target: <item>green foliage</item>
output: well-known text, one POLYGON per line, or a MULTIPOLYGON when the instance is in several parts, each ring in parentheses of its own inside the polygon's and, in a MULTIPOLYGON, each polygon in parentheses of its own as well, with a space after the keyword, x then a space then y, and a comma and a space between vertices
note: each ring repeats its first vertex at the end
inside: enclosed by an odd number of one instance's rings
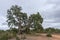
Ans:
POLYGON ((52 33, 53 33, 55 29, 53 28, 47 28, 46 30, 45 28, 45 32, 48 34, 45 36, 49 37, 52 37, 52 33))
POLYGON ((18 25, 19 19, 20 19, 22 15, 21 11, 21 7, 19 7, 16 5, 14 6, 13 6, 9 9, 7 11, 7 15, 8 21, 7 19, 8 25, 9 27, 14 26, 12 25, 17 26, 18 25))
POLYGON ((1 31, 0 29, 0 40, 7 40, 11 38, 16 37, 16 34, 13 34, 13 33, 9 31, 10 32, 6 31, 1 31))
POLYGON ((20 40, 19 37, 16 37, 16 40, 20 40))
POLYGON ((60 29, 55 29, 55 33, 60 33, 60 29))
MULTIPOLYGON (((21 10, 22 8, 17 5, 13 6, 11 8, 7 10, 7 22, 8 22, 8 25, 9 27, 16 26, 18 27, 19 34, 21 30, 25 30, 28 33, 30 30, 31 27, 33 27, 35 31, 37 31, 40 32, 41 30, 43 30, 42 23, 43 23, 43 19, 42 17, 38 11, 37 14, 33 14, 29 16, 28 18, 27 13, 23 13, 23 12, 21 12, 21 10), (32 24, 32 23, 34 23, 32 24), (22 25, 23 24, 23 25, 22 25)), ((15 29, 14 29, 15 30, 15 29)), ((16 31, 15 32, 16 32, 16 31)))
POLYGON ((0 35, 5 32, 4 30, 0 30, 0 35))
POLYGON ((47 32, 56 33, 60 33, 60 29, 57 29, 49 27, 49 28, 44 29, 44 33, 49 33, 47 32), (49 30, 50 30, 50 31, 49 32, 49 30))
POLYGON ((33 30, 36 32, 41 32, 43 29, 42 25, 43 21, 43 19, 38 11, 37 14, 32 14, 30 17, 31 23, 30 24, 32 28, 35 28, 33 30))
POLYGON ((55 33, 56 30, 53 28, 49 28, 51 27, 47 28, 44 30, 46 33, 51 32, 51 33, 55 33))
POLYGON ((1 37, 0 40, 8 40, 8 37, 5 35, 1 37))
POLYGON ((26 26, 27 18, 27 14, 22 12, 21 11, 21 7, 18 6, 18 5, 14 5, 16 6, 13 6, 9 9, 7 11, 7 20, 9 28, 10 27, 15 26, 19 27, 18 28, 20 34, 20 30, 24 28, 22 27, 25 26, 24 29, 26 26), (23 24, 24 23, 24 25, 20 25, 23 24))
POLYGON ((12 36, 9 32, 9 34, 6 32, 2 33, 0 36, 0 40, 7 40, 13 37, 13 34, 12 36))
POLYGON ((45 35, 48 37, 52 37, 52 35, 50 34, 45 35))
POLYGON ((17 34, 18 33, 18 29, 14 28, 11 29, 12 32, 17 34))

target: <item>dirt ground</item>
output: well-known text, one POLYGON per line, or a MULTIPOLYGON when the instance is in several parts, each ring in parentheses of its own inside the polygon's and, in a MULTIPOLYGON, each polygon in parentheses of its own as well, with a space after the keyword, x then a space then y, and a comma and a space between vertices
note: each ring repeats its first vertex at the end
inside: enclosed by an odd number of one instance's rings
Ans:
MULTIPOLYGON (((54 37, 48 37, 44 36, 47 34, 41 34, 40 36, 36 36, 26 35, 26 39, 24 40, 60 40, 60 34, 55 34, 51 35, 54 37)), ((14 39, 9 39, 12 40, 16 40, 14 39)), ((19 35, 19 37, 20 37, 20 36, 19 35)))

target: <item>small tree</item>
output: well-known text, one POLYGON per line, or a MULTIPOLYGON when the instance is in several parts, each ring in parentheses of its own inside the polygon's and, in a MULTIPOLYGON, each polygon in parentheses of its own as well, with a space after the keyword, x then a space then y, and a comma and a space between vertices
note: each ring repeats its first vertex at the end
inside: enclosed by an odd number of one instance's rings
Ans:
POLYGON ((50 33, 52 33, 51 30, 52 29, 49 29, 47 35, 45 36, 50 37, 52 37, 52 34, 50 33))

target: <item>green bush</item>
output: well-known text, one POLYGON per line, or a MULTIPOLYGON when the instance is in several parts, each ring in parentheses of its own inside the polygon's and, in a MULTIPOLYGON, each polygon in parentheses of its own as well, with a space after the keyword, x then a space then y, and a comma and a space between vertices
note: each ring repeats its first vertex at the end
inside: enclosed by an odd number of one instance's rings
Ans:
POLYGON ((48 37, 52 37, 52 35, 50 34, 45 35, 48 37))
POLYGON ((18 29, 14 28, 13 28, 10 30, 14 33, 18 33, 18 29))
POLYGON ((19 37, 16 37, 16 40, 20 40, 19 37))

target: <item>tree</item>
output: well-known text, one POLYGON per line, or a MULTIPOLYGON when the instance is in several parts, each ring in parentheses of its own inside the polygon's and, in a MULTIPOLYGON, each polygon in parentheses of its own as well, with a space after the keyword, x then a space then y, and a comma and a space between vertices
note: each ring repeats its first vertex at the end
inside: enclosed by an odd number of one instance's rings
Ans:
POLYGON ((39 12, 36 13, 38 14, 33 14, 30 16, 31 24, 29 25, 33 25, 32 26, 36 32, 39 32, 43 30, 42 23, 43 23, 43 19, 39 12))
POLYGON ((43 30, 42 23, 43 23, 43 19, 39 12, 36 13, 38 14, 33 14, 28 17, 27 14, 28 13, 25 13, 21 12, 22 8, 16 5, 14 6, 13 6, 9 9, 7 11, 7 18, 8 26, 10 27, 15 26, 13 27, 18 27, 18 31, 19 29, 18 33, 20 34, 22 31, 20 30, 22 30, 28 33, 29 32, 31 27, 33 27, 35 31, 39 31, 37 30, 42 31, 43 30))
POLYGON ((18 31, 19 35, 21 30, 22 30, 24 22, 26 27, 27 14, 22 12, 21 13, 22 8, 17 6, 16 4, 15 6, 13 6, 9 9, 7 11, 7 17, 8 21, 7 19, 8 25, 9 27, 16 26, 14 27, 18 27, 19 33, 18 31))

